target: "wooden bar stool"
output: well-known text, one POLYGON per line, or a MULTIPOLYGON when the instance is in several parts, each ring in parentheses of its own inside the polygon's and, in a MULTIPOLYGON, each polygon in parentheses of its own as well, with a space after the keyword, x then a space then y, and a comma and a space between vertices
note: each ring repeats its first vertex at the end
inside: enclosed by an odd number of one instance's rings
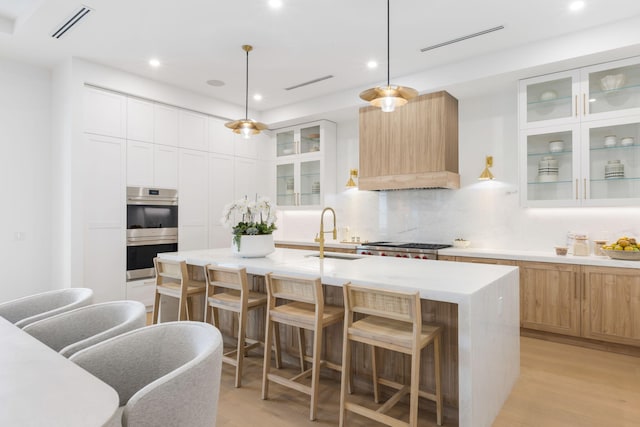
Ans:
MULTIPOLYGON (((248 350, 260 345, 260 341, 252 339, 246 337, 246 332, 248 312, 261 307, 266 307, 267 295, 249 290, 246 268, 231 268, 214 265, 207 265, 206 270, 206 280, 207 284, 206 295, 206 303, 204 317, 205 323, 209 317, 213 320, 214 326, 220 328, 218 309, 225 310, 238 314, 238 324, 237 349, 223 354, 223 361, 236 367, 235 382, 235 387, 241 387, 241 382, 244 358, 248 350)), ((277 365, 280 366, 278 348, 276 354, 277 365)))
POLYGON ((347 284, 344 288, 345 322, 344 327, 340 414, 339 425, 344 427, 347 410, 390 426, 417 426, 418 416, 418 397, 426 398, 436 402, 437 424, 442 426, 442 402, 440 372, 440 346, 441 326, 422 324, 420 298, 418 292, 404 292, 347 284), (371 345, 372 365, 374 388, 374 400, 379 404, 379 383, 399 390, 375 411, 347 400, 347 391, 349 380, 351 356, 351 342, 358 342, 371 345), (411 377, 409 386, 386 379, 378 378, 375 354, 376 347, 411 355, 411 377), (421 356, 421 350, 433 342, 434 347, 435 381, 435 394, 419 390, 419 375, 421 356), (385 414, 406 394, 410 395, 409 423, 404 422, 385 414), (366 316, 354 322, 354 313, 366 316))
POLYGON ((321 360, 323 329, 342 320, 344 313, 343 308, 324 304, 324 296, 320 278, 310 279, 293 276, 270 274, 266 274, 266 284, 268 296, 266 329, 265 334, 265 348, 270 348, 273 334, 278 328, 277 322, 306 330, 314 331, 312 357, 305 356, 303 350, 304 335, 300 332, 299 337, 301 373, 290 378, 271 373, 270 352, 265 351, 262 390, 262 399, 268 399, 269 380, 301 392, 310 395, 310 420, 315 420, 317 409, 319 376, 321 364, 327 367, 341 371, 341 366, 321 360), (311 386, 300 383, 299 380, 311 376, 311 386), (277 297, 291 302, 276 306, 277 297), (304 370, 304 361, 311 361, 311 369, 304 370))
POLYGON ((179 299, 178 320, 190 320, 189 312, 194 312, 190 298, 196 295, 204 295, 206 290, 206 285, 205 281, 198 281, 190 279, 185 261, 175 261, 164 259, 154 258, 154 263, 156 275, 156 285, 153 316, 153 324, 158 323, 158 317, 160 301, 160 296, 163 295, 179 299))

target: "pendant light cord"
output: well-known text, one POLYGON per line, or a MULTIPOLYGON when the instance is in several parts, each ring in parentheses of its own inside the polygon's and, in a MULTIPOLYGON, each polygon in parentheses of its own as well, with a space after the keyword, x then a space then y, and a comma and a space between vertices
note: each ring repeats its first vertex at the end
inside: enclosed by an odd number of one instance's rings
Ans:
POLYGON ((387 85, 389 88, 390 84, 390 0, 387 0, 387 85))
POLYGON ((249 50, 247 50, 246 53, 246 74, 245 95, 245 120, 248 121, 248 92, 249 72, 249 50))

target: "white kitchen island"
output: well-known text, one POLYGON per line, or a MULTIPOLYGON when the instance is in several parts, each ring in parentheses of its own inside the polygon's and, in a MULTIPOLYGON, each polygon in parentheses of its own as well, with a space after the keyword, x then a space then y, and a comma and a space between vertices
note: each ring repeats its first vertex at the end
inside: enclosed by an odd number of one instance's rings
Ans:
POLYGON ((314 252, 290 249, 278 249, 269 256, 262 258, 238 258, 233 256, 229 248, 159 254, 163 258, 186 261, 194 265, 214 264, 245 267, 250 275, 263 275, 270 272, 320 277, 325 285, 341 286, 347 282, 406 290, 417 290, 423 300, 451 303, 457 306, 458 417, 460 427, 480 427, 491 426, 517 379, 520 369, 519 323, 519 277, 517 267, 478 264, 363 256, 328 253, 323 261, 313 256, 314 252), (358 258, 353 260, 344 257, 358 258))

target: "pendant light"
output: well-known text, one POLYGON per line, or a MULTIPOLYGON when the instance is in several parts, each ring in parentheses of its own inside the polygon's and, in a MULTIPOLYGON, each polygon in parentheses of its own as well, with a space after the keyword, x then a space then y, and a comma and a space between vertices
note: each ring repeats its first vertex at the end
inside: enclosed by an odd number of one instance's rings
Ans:
POLYGON ((393 85, 395 86, 390 85, 390 38, 389 34, 390 20, 390 0, 387 0, 387 85, 368 89, 360 93, 360 98, 368 102, 372 105, 381 108, 383 112, 392 112, 397 107, 403 106, 411 99, 417 96, 418 92, 412 88, 393 85))
POLYGON ((263 130, 267 129, 267 125, 248 119, 248 93, 249 71, 249 52, 253 50, 252 45, 243 45, 242 48, 246 53, 246 74, 245 97, 245 119, 237 120, 225 123, 225 126, 231 129, 235 133, 241 134, 244 138, 248 138, 252 135, 258 134, 263 130))

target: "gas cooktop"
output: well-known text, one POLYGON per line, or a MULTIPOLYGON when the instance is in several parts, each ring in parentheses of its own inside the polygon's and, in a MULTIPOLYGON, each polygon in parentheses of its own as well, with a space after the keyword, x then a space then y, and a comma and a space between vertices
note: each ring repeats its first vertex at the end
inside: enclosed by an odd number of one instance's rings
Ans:
POLYGON ((447 248, 453 246, 449 244, 425 243, 413 243, 395 242, 379 241, 377 242, 369 242, 365 244, 361 245, 361 247, 374 247, 397 248, 407 249, 430 250, 435 250, 447 248))

